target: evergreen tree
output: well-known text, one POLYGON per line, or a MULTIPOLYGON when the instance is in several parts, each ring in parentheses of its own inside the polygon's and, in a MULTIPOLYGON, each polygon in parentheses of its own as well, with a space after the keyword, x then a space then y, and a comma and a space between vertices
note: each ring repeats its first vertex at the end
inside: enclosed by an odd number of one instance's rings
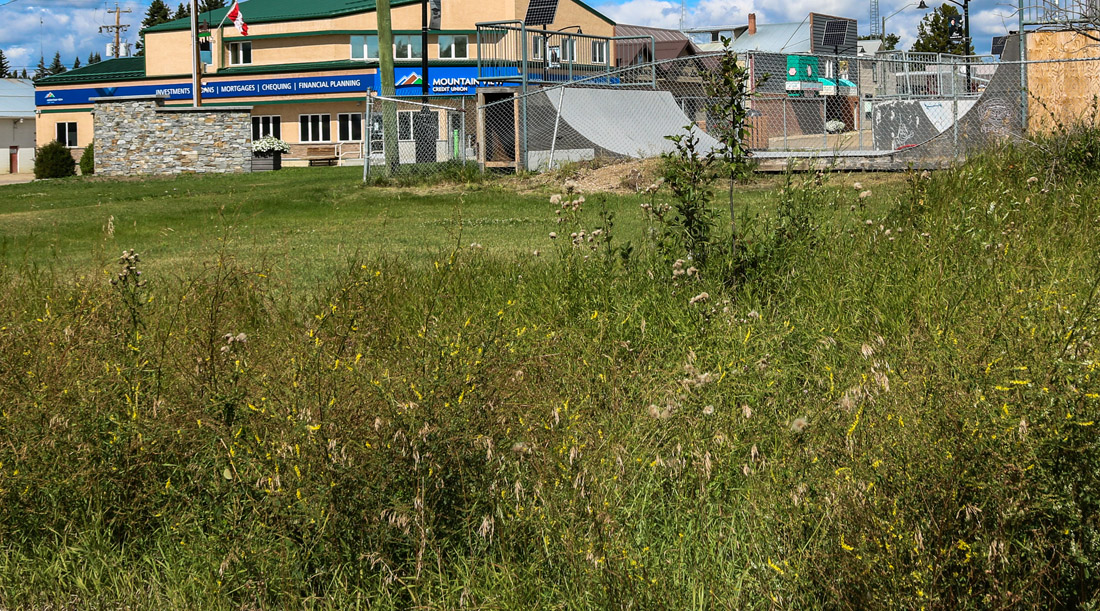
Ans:
POLYGON ((7 78, 14 75, 11 71, 9 63, 7 59, 4 54, 2 49, 0 49, 0 78, 7 78))
POLYGON ((878 36, 859 36, 859 40, 883 40, 883 44, 880 48, 880 51, 884 51, 895 50, 900 39, 899 35, 892 33, 888 33, 882 39, 878 36))
POLYGON ((91 65, 97 62, 95 60, 95 56, 94 52, 90 52, 86 62, 87 65, 91 65))
POLYGON ((94 62, 91 63, 98 63, 102 61, 102 58, 99 52, 96 52, 94 56, 94 62))
POLYGON ((43 56, 40 56, 40 59, 36 67, 35 74, 35 80, 41 79, 50 75, 49 71, 45 64, 43 56))
POLYGON ((27 80, 29 79, 28 74, 26 68, 23 68, 20 77, 22 79, 27 80))
POLYGON ((974 50, 971 41, 951 41, 949 34, 949 22, 953 18, 961 22, 961 16, 957 8, 952 5, 945 3, 923 18, 918 27, 918 38, 910 50, 914 52, 941 53, 960 55, 974 55, 974 50))
POLYGON ((53 75, 65 73, 67 69, 61 61, 60 54, 59 52, 56 52, 53 60, 48 68, 49 74, 53 75))
POLYGON ((202 0, 199 4, 199 9, 200 13, 203 13, 225 7, 227 2, 224 0, 202 0))
MULTIPOLYGON (((164 23, 172 20, 172 14, 167 4, 162 0, 153 0, 141 24, 141 30, 164 23)), ((143 42, 144 38, 140 36, 136 46, 138 55, 144 55, 143 42)))
POLYGON ((79 57, 76 57, 72 67, 73 71, 81 67, 81 63, 79 57))
POLYGON ((180 3, 174 15, 173 14, 173 19, 181 19, 190 17, 190 5, 186 4, 180 3))

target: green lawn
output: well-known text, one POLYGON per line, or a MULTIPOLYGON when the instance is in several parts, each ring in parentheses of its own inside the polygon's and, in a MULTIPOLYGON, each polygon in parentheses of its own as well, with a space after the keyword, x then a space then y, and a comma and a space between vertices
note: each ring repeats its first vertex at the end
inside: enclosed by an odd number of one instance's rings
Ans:
MULTIPOLYGON (((0 187, 0 256, 10 263, 32 260, 62 269, 79 269, 111 263, 121 249, 133 248, 142 253, 150 267, 174 270, 195 269, 224 251, 246 265, 271 267, 292 278, 313 276, 340 266, 351 256, 427 261, 455 247, 479 243, 487 252, 504 257, 523 256, 553 247, 547 235, 559 229, 548 196, 557 191, 544 186, 534 193, 516 193, 517 181, 412 188, 361 186, 361 168, 289 168, 276 172, 239 176, 192 176, 138 180, 66 179, 0 187)), ((639 205, 648 199, 642 196, 589 194, 586 208, 592 213, 606 205, 621 235, 638 236, 643 228, 639 205)), ((765 213, 775 205, 775 177, 738 188, 738 203, 754 214, 765 213)), ((885 177, 886 189, 895 190, 901 179, 885 177)))

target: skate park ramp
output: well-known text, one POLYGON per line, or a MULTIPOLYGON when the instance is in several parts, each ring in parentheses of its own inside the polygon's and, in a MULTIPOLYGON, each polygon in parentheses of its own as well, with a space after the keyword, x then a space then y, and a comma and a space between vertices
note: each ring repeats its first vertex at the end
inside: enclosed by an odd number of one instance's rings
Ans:
POLYGON ((550 149, 554 149, 554 165, 569 160, 589 159, 598 156, 646 158, 674 150, 675 145, 667 136, 685 134, 685 126, 692 125, 692 132, 700 139, 696 151, 707 152, 720 146, 718 141, 697 127, 681 108, 671 93, 667 91, 567 87, 550 89, 532 97, 529 109, 529 136, 530 168, 548 167, 550 149))

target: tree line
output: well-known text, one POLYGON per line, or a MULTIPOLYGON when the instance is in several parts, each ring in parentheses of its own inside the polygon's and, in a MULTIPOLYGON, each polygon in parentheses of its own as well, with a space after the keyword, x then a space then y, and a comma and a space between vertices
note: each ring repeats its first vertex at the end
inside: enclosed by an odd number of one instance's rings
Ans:
MULTIPOLYGON (((45 62, 44 57, 40 57, 38 64, 35 70, 33 78, 36 79, 51 75, 64 73, 70 69, 61 60, 60 52, 57 52, 49 66, 45 62)), ((12 67, 4 52, 0 48, 0 78, 17 78, 26 79, 30 78, 27 69, 17 70, 12 67)), ((86 64, 92 64, 103 61, 99 53, 94 52, 89 54, 86 64)), ((82 66, 80 58, 76 57, 72 65, 72 70, 82 66)))
MULTIPOLYGON (((41 56, 33 74, 35 80, 49 76, 60 74, 102 61, 102 55, 97 52, 91 52, 83 63, 78 55, 70 66, 63 62, 60 53, 56 52, 51 62, 47 64, 45 57, 41 56)), ((190 3, 180 3, 174 11, 162 0, 153 0, 146 13, 141 25, 142 30, 157 25, 178 19, 190 17, 190 3)), ((0 78, 31 78, 26 67, 20 71, 13 69, 2 49, 0 49, 0 78)), ((199 4, 200 14, 227 6, 226 0, 202 0, 199 4)), ((140 39, 136 46, 138 55, 143 55, 144 49, 140 39)))

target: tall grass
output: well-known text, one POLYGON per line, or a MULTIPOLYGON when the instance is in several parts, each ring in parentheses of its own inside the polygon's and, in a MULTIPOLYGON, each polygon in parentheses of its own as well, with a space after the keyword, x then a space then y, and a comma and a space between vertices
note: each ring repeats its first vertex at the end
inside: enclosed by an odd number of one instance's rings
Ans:
POLYGON ((0 606, 503 608, 955 608, 1096 606, 1100 586, 1096 423, 1100 417, 1093 342, 1098 328, 1097 181, 1086 164, 1050 175, 1048 155, 1009 147, 935 175, 911 174, 905 191, 870 212, 857 189, 831 188, 828 174, 793 179, 774 195, 777 213, 740 224, 746 260, 734 293, 723 272, 687 273, 693 263, 654 226, 627 236, 595 199, 568 211, 538 254, 497 256, 457 241, 427 261, 350 257, 339 273, 293 292, 281 290, 278 270, 235 259, 230 244, 194 274, 136 273, 149 263, 126 255, 118 266, 74 276, 26 263, 0 271, 0 606))

